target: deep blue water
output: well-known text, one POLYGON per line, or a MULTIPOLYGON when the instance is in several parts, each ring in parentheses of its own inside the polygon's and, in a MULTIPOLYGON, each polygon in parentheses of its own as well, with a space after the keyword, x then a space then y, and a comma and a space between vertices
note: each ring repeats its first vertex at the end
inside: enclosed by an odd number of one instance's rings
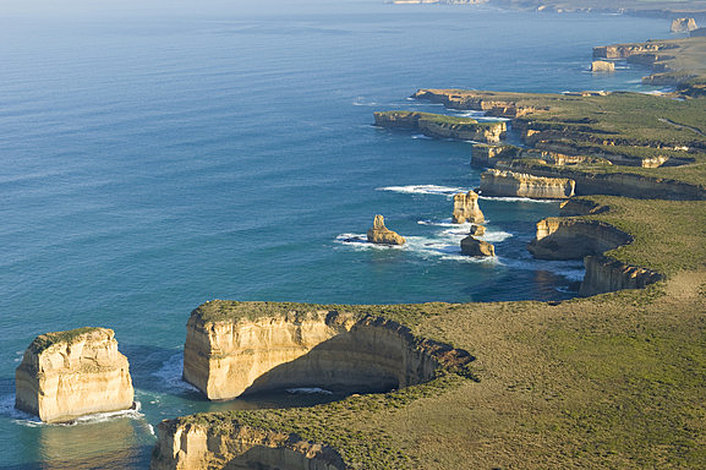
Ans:
POLYGON ((605 76, 586 73, 593 45, 666 36, 665 21, 617 16, 567 16, 511 13, 464 7, 397 7, 376 2, 248 2, 216 3, 207 7, 188 2, 97 7, 65 2, 35 12, 17 1, 0 14, 0 442, 0 468, 146 468, 154 438, 150 429, 163 418, 210 409, 270 406, 280 398, 212 405, 180 383, 180 355, 189 311, 207 299, 284 300, 329 303, 374 303, 567 298, 582 264, 534 262, 524 250, 537 220, 557 213, 559 204, 521 201, 480 200, 499 259, 481 263, 458 255, 463 230, 448 225, 453 190, 474 188, 480 173, 469 166, 470 143, 426 139, 371 127, 373 111, 399 108, 443 111, 440 107, 406 100, 418 87, 455 87, 524 91, 554 91, 596 89, 642 89, 638 81, 644 70, 622 70, 605 76), (141 412, 135 416, 73 426, 42 426, 13 411, 15 369, 25 348, 37 334, 87 325, 112 327, 130 361, 141 412), (382 249, 340 242, 343 237, 365 233, 376 213, 384 213, 389 227, 410 238, 406 249, 382 249))

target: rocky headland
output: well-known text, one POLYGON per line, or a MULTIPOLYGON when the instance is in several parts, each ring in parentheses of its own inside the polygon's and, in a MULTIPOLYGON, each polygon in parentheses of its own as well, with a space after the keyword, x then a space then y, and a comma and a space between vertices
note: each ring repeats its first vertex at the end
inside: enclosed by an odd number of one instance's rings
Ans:
POLYGON ((480 122, 471 118, 462 118, 437 114, 405 111, 374 112, 375 125, 379 127, 416 131, 430 137, 441 138, 450 138, 462 140, 470 140, 482 142, 499 142, 506 132, 506 125, 504 121, 490 122, 480 122))
POLYGON ((542 259, 564 260, 573 259, 581 259, 589 255, 599 255, 625 244, 632 242, 632 236, 604 222, 599 221, 562 217, 554 217, 538 221, 536 228, 536 235, 533 241, 528 245, 528 249, 535 258, 542 259))
POLYGON ((26 351, 15 375, 17 408, 37 416, 44 422, 67 422, 84 415, 130 409, 133 405, 134 392, 127 358, 118 351, 118 345, 112 330, 104 328, 82 328, 74 330, 43 334, 34 339, 26 351))

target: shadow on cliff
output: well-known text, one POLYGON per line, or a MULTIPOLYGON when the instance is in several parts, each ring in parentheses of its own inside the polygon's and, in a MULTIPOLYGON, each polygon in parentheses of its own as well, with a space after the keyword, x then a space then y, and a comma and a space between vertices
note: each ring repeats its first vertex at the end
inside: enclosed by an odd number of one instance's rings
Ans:
POLYGON ((256 470, 299 469, 319 468, 332 470, 337 468, 342 470, 346 468, 344 461, 337 452, 330 448, 324 448, 322 454, 309 460, 305 455, 285 448, 273 448, 261 446, 255 446, 224 465, 222 470, 256 470))
POLYGON ((277 390, 318 388, 344 395, 355 393, 380 393, 428 381, 433 378, 438 364, 421 349, 405 341, 394 333, 388 336, 369 328, 363 330, 355 328, 348 332, 342 333, 317 345, 306 354, 292 361, 277 366, 261 375, 243 392, 242 396, 277 390))

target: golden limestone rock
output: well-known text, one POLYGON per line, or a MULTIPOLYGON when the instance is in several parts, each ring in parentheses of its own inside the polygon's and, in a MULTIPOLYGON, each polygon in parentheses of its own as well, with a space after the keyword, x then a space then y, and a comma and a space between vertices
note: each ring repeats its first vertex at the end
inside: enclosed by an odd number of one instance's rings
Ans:
POLYGON ((502 171, 494 169, 488 169, 481 174, 480 190, 484 195, 493 196, 512 196, 545 199, 566 199, 574 196, 575 180, 564 178, 540 177, 522 173, 517 173, 510 171, 502 171))
POLYGON ((698 29, 695 18, 691 17, 683 17, 681 18, 677 18, 672 21, 670 31, 674 33, 679 33, 690 32, 694 30, 698 29))
POLYGON ((615 72, 615 65, 613 62, 600 60, 594 60, 591 65, 591 72, 615 72))
POLYGON ((128 409, 133 406, 134 392, 127 358, 119 352, 113 329, 87 328, 44 334, 35 338, 26 351, 20 365, 16 370, 16 408, 35 415, 45 422, 66 422, 83 415, 128 409))
POLYGON ((486 233, 486 229, 485 227, 481 225, 473 224, 470 229, 470 235, 477 236, 482 236, 486 233))
POLYGON ((461 241, 461 249, 463 254, 473 256, 494 257, 495 253, 494 246, 486 241, 477 239, 470 235, 461 241))
POLYGON ((454 196, 454 206, 452 218, 453 223, 460 224, 468 222, 471 223, 480 223, 484 222, 484 216, 478 204, 478 194, 473 191, 469 191, 466 193, 459 193, 454 196))
POLYGON ((405 238, 393 231, 386 228, 384 222, 384 217, 381 215, 376 215, 374 219, 373 227, 367 231, 367 240, 372 243, 392 245, 402 245, 406 242, 405 238))

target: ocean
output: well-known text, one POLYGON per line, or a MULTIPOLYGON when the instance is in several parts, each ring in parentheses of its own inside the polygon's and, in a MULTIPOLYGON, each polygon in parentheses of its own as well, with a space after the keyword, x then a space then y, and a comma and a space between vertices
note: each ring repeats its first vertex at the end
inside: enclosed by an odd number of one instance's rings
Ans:
POLYGON ((488 220, 487 239, 496 245, 497 259, 477 260, 460 255, 459 244, 468 228, 450 225, 453 193, 478 186, 480 171, 469 166, 471 144, 373 128, 373 111, 399 109, 457 113, 407 98, 419 88, 464 88, 555 93, 590 89, 650 91, 639 83, 646 70, 624 66, 612 74, 587 73, 593 46, 668 36, 665 20, 608 15, 560 15, 507 12, 482 7, 395 6, 376 1, 215 2, 205 6, 193 1, 124 3, 64 2, 35 9, 13 0, 0 16, 0 247, 0 469, 147 469, 156 426, 161 419, 205 410, 303 405, 337 398, 300 392, 211 405, 180 379, 185 325, 191 310, 209 298, 367 304, 437 301, 560 300, 575 296, 583 263, 534 261, 525 249, 539 219, 558 214, 558 202, 482 198, 479 203, 488 220), (120 416, 98 416, 70 426, 44 425, 14 409, 14 371, 30 341, 38 334, 88 325, 113 328, 130 364, 140 409, 120 416), (385 215, 387 226, 408 238, 405 248, 380 248, 345 240, 365 233, 377 213, 385 215))

